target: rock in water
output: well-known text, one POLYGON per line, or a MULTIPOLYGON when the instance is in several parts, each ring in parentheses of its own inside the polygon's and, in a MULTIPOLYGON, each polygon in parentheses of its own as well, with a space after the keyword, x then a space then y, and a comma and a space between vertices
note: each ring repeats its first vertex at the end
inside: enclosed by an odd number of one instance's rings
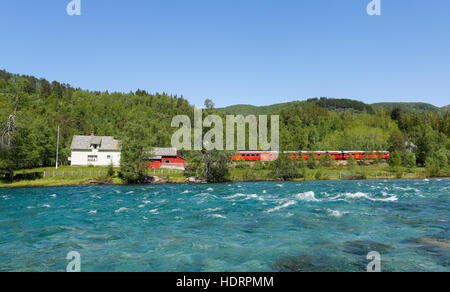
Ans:
POLYGON ((366 256, 369 252, 374 251, 376 251, 382 254, 386 254, 391 247, 391 246, 384 244, 368 240, 358 240, 354 241, 346 242, 344 246, 344 251, 348 253, 357 255, 362 256, 366 256))

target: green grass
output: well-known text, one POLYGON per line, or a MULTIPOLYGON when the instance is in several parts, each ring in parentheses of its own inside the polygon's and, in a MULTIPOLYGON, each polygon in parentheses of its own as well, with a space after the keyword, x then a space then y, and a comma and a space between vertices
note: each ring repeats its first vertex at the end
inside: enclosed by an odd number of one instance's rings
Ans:
MULTIPOLYGON (((314 180, 340 180, 363 179, 423 179, 428 177, 425 168, 415 168, 411 169, 401 168, 398 173, 394 172, 388 165, 369 165, 367 166, 357 166, 352 169, 346 166, 335 166, 318 169, 306 169, 305 172, 299 171, 299 174, 304 174, 304 177, 302 176, 293 181, 314 180), (320 175, 317 175, 319 171, 320 175)), ((275 180, 270 176, 270 171, 265 169, 261 170, 256 170, 250 168, 246 169, 233 169, 231 172, 231 180, 236 181, 254 181, 275 180)), ((449 177, 450 171, 441 171, 442 176, 449 177)))
MULTIPOLYGON (((42 172, 46 172, 46 176, 41 179, 16 181, 12 183, 0 182, 0 188, 11 187, 40 187, 55 186, 78 185, 86 185, 99 183, 110 184, 123 184, 122 180, 117 176, 119 169, 115 168, 116 175, 110 179, 107 176, 108 167, 77 167, 63 166, 56 170, 53 168, 41 168, 15 171, 15 174, 23 173, 42 172)), ((368 166, 357 166, 352 169, 346 166, 335 166, 318 169, 306 169, 303 177, 295 179, 295 181, 312 180, 336 180, 359 179, 422 179, 427 178, 427 173, 425 168, 415 168, 411 169, 401 168, 398 173, 394 172, 388 165, 370 165, 368 166)), ((230 171, 230 179, 233 181, 273 181, 269 169, 262 169, 254 170, 249 163, 243 168, 232 168, 230 171)), ((187 177, 184 172, 178 170, 158 169, 149 169, 146 173, 150 176, 156 176, 170 179, 168 183, 186 183, 187 177)), ((450 169, 442 170, 440 174, 444 177, 450 176, 450 169)))
MULTIPOLYGON (((115 168, 115 173, 114 177, 110 178, 107 177, 108 167, 82 167, 60 166, 57 171, 55 167, 51 167, 19 170, 14 172, 15 175, 28 173, 39 172, 45 173, 45 175, 42 179, 30 180, 25 180, 15 181, 11 183, 4 182, 0 182, 0 188, 11 187, 39 187, 54 186, 77 185, 87 185, 95 183, 116 184, 123 184, 123 182, 118 176, 119 168, 115 168)), ((155 176, 168 178, 170 183, 181 183, 186 181, 186 179, 183 172, 178 170, 158 169, 153 170, 148 170, 147 172, 149 176, 155 176)))

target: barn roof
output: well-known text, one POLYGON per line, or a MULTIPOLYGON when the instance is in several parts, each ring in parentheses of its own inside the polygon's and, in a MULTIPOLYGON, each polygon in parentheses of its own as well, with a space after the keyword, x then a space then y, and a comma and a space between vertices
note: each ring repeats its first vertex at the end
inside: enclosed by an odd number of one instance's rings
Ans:
POLYGON ((90 150, 92 145, 98 145, 100 150, 111 150, 113 151, 120 150, 120 141, 115 139, 111 136, 84 136, 74 135, 71 146, 71 150, 90 150))
POLYGON ((177 156, 177 148, 160 148, 155 147, 149 152, 153 155, 158 156, 177 156))

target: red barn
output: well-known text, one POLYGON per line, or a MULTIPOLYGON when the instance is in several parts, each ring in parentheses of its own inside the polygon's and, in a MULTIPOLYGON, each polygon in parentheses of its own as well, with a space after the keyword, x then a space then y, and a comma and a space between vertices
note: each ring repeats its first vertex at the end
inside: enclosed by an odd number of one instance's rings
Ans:
POLYGON ((185 170, 185 159, 184 159, 178 155, 178 150, 175 148, 152 148, 154 149, 148 152, 149 157, 147 158, 149 162, 146 162, 144 167, 149 168, 153 168, 157 169, 161 168, 185 170))

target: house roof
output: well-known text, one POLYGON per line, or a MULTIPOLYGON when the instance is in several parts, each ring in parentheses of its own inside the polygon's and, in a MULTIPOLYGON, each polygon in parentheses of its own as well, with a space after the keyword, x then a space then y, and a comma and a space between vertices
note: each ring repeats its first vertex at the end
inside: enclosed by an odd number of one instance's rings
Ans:
POLYGON ((177 156, 178 152, 177 148, 159 148, 155 147, 150 151, 149 152, 151 155, 164 157, 165 156, 177 156))
POLYGON ((115 139, 111 136, 84 136, 74 135, 71 146, 71 150, 90 150, 92 145, 98 145, 100 150, 108 150, 115 151, 120 150, 120 141, 115 139))

